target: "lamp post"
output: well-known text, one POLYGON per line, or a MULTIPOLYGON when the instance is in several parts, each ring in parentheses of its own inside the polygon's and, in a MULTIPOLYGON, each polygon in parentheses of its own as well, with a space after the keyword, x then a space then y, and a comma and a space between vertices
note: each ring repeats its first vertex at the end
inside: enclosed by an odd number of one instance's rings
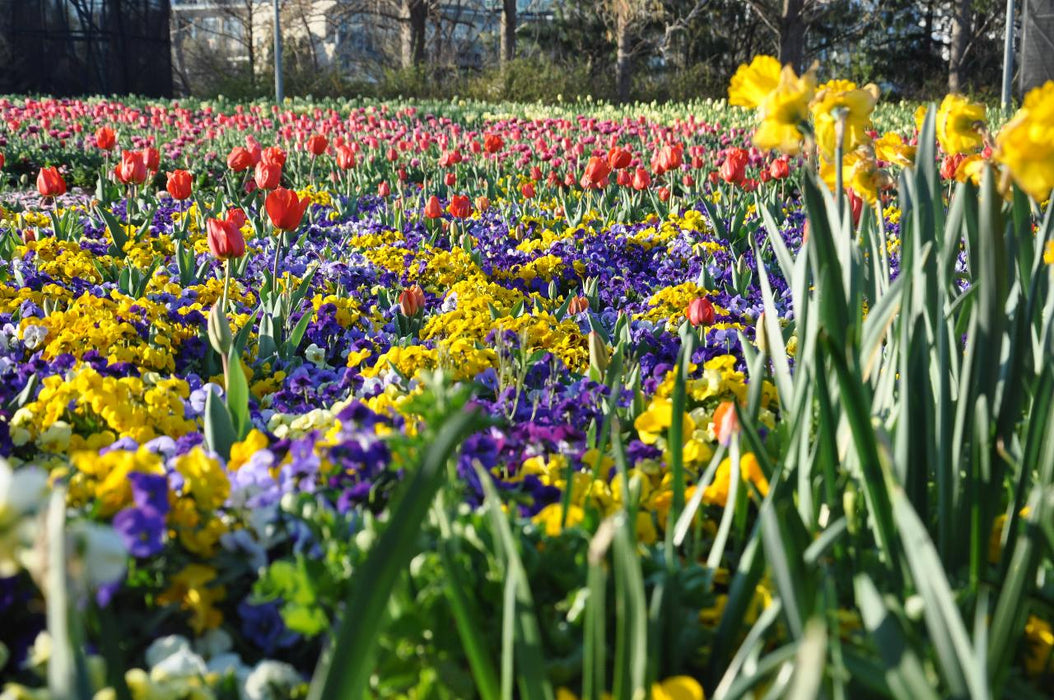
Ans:
POLYGON ((1003 60, 1002 92, 1001 107, 1004 113, 1008 113, 1011 108, 1014 55, 1014 26, 1015 0, 1007 0, 1006 6, 1004 51, 1003 60))
POLYGON ((280 0, 273 0, 274 20, 274 55, 275 87, 275 95, 276 103, 280 105, 284 100, 284 90, 282 70, 282 49, 280 15, 280 0))

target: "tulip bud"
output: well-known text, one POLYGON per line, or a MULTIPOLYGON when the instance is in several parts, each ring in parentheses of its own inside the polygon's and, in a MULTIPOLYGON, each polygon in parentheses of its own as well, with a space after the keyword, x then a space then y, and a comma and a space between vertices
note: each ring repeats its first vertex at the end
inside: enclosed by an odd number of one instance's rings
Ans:
POLYGON ((591 370, 595 370, 602 378, 607 368, 609 361, 609 350, 601 337, 595 331, 591 331, 588 335, 587 340, 589 355, 589 364, 591 370))
POLYGON ((210 344, 214 350, 225 359, 228 355, 233 342, 233 338, 228 321, 224 312, 221 310, 219 301, 210 310, 207 324, 207 328, 210 344))
POLYGON ((713 324, 716 316, 713 304, 707 299, 702 296, 691 301, 685 311, 685 315, 693 326, 709 326, 713 324))
POLYGON ((572 315, 576 315, 589 309, 589 302, 587 298, 583 296, 577 296, 572 298, 567 307, 567 312, 572 315))
POLYGON ((400 294, 398 298, 399 307, 402 314, 407 317, 412 317, 416 315, 424 309, 425 303, 424 293, 420 286, 415 284, 411 287, 403 290, 400 294))

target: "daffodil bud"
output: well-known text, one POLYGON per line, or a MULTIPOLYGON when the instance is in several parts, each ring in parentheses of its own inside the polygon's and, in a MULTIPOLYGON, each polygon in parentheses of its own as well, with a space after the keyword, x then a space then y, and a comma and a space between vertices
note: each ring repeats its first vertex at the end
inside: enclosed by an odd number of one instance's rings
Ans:
POLYGON ((225 358, 228 356, 233 340, 229 324, 225 314, 220 308, 220 304, 216 303, 212 308, 209 315, 207 324, 209 341, 212 347, 220 356, 225 358))

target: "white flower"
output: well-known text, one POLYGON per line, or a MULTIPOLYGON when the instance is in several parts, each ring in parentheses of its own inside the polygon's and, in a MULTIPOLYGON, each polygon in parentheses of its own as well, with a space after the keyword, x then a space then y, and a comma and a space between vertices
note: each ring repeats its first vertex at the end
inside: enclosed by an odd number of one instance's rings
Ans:
POLYGON ((69 525, 67 531, 71 540, 70 550, 75 557, 70 566, 71 578, 93 588, 116 582, 124 576, 127 564, 128 552, 121 537, 111 527, 86 521, 76 521, 69 525))
POLYGON ((165 658, 151 669, 150 678, 156 682, 166 680, 202 676, 208 671, 203 659, 197 654, 190 650, 189 646, 179 649, 165 658))
POLYGON ((440 313, 447 313, 457 309, 458 301, 457 293, 452 291, 451 291, 442 302, 440 309, 440 313))
POLYGON ((43 343, 47 336, 49 331, 48 327, 37 325, 27 325, 23 331, 23 342, 27 349, 33 350, 43 343))
POLYGON ((326 355, 325 351, 313 342, 305 351, 305 358, 317 366, 322 367, 326 365, 325 356, 326 355))
POLYGON ((47 474, 39 467, 24 467, 14 471, 7 462, 0 458, 0 577, 13 576, 20 568, 19 557, 34 539, 35 521, 32 517, 43 505, 47 492, 47 474))
POLYGON ((69 445, 72 434, 72 428, 69 423, 59 419, 42 432, 38 440, 38 444, 41 448, 50 452, 65 452, 69 445))
POLYGON ((169 656, 174 654, 182 650, 186 650, 190 648, 190 642, 184 637, 180 635, 170 635, 156 639, 150 646, 145 653, 145 659, 147 666, 152 668, 169 656))
POLYGON ((289 697, 292 689, 304 682, 297 671, 289 664, 282 662, 270 660, 263 660, 257 664, 246 680, 244 687, 246 697, 250 700, 276 700, 289 697))
POLYGON ((204 635, 195 640, 194 645, 194 650, 204 658, 209 659, 222 655, 230 651, 233 645, 231 637, 227 632, 220 628, 216 628, 207 631, 204 635))

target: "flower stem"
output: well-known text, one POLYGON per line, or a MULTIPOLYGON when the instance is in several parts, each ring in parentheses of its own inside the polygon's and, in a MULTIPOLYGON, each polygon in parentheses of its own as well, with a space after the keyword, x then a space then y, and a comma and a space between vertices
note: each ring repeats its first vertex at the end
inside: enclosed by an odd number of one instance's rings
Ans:
POLYGON ((224 262, 224 283, 221 310, 226 313, 228 302, 231 273, 230 266, 230 260, 227 258, 224 262))

